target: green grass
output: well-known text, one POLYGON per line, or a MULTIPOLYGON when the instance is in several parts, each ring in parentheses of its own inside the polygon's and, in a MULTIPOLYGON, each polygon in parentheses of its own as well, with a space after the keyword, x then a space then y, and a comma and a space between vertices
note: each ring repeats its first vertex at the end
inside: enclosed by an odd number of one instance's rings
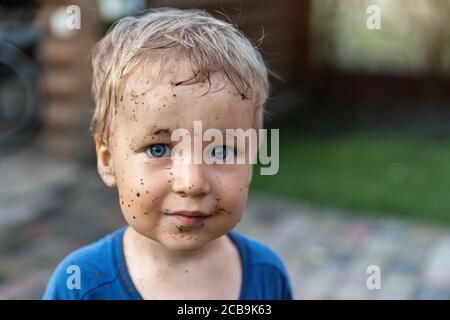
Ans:
POLYGON ((434 142, 430 139, 425 139, 388 135, 370 135, 356 134, 351 136, 324 140, 316 138, 292 137, 282 140, 280 147, 280 166, 278 174, 273 176, 260 176, 258 167, 255 168, 252 186, 252 191, 269 193, 313 204, 347 209, 355 214, 367 214, 373 213, 440 223, 441 222, 450 224, 450 141, 434 142))

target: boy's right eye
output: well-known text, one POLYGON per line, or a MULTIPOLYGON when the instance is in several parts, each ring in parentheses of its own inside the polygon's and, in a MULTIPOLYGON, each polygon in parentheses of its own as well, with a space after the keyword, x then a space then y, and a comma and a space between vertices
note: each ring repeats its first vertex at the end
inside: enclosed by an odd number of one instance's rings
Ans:
POLYGON ((170 155, 170 151, 171 151, 170 147, 166 144, 154 144, 150 146, 149 146, 146 151, 149 156, 153 158, 160 158, 170 155))

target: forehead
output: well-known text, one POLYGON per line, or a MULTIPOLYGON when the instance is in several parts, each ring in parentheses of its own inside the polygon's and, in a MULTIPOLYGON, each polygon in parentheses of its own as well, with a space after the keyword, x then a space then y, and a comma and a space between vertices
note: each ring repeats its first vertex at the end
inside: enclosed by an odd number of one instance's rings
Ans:
POLYGON ((154 127, 164 127, 172 129, 179 128, 192 128, 194 121, 201 120, 204 128, 217 128, 223 130, 227 128, 242 128, 246 129, 254 126, 255 114, 255 100, 242 96, 224 73, 220 71, 212 72, 208 78, 202 77, 195 77, 190 65, 181 59, 163 66, 156 63, 148 65, 131 75, 127 81, 120 99, 117 120, 120 124, 119 128, 125 129, 131 134, 143 133, 154 127))

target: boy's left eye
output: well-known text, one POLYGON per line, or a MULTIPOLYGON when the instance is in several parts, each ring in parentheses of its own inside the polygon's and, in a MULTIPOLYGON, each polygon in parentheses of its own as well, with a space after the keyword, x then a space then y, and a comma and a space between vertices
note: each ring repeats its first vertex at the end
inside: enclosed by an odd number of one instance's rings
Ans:
POLYGON ((166 144, 154 144, 149 147, 146 151, 149 156, 155 158, 161 158, 165 156, 170 155, 170 151, 171 151, 170 147, 166 144))
POLYGON ((211 151, 211 156, 216 159, 221 160, 225 160, 235 153, 235 151, 231 148, 225 145, 220 145, 222 146, 215 146, 211 151))

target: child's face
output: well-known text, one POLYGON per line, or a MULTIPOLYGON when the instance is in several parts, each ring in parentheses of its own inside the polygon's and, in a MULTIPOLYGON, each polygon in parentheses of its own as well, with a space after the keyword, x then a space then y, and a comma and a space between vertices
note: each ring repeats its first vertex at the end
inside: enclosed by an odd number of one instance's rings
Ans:
MULTIPOLYGON (((221 72, 213 73, 210 78, 212 88, 206 93, 209 86, 208 81, 176 86, 172 83, 188 78, 189 74, 181 68, 174 68, 155 85, 146 75, 155 70, 142 71, 130 77, 124 90, 115 120, 112 126, 109 149, 97 147, 100 175, 109 186, 117 186, 121 208, 126 221, 138 232, 148 238, 152 239, 173 250, 193 250, 225 234, 238 223, 244 210, 252 171, 252 164, 209 164, 177 163, 172 161, 169 149, 176 143, 171 141, 171 132, 178 128, 186 128, 194 139, 194 121, 202 121, 203 132, 209 128, 217 128, 223 132, 225 145, 225 129, 248 129, 254 127, 254 101, 243 98, 221 72), (208 217, 191 219, 171 214, 177 211, 199 211, 208 217), (105 172, 111 172, 109 178, 105 172)), ((203 147, 209 145, 211 141, 205 141, 203 147)))

